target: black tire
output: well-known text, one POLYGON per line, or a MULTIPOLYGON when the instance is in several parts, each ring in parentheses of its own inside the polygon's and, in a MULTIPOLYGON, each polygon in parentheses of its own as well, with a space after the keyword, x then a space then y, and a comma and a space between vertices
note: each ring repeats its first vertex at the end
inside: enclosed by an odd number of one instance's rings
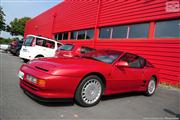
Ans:
POLYGON ((155 93, 156 89, 156 88, 157 83, 155 78, 153 77, 151 77, 151 80, 149 80, 145 93, 145 96, 151 96, 155 93), (152 86, 154 86, 156 86, 152 88, 154 89, 151 91, 149 90, 150 84, 156 84, 152 86))
MULTIPOLYGON (((78 87, 75 94, 75 101, 76 101, 78 105, 85 107, 90 107, 95 105, 99 103, 104 90, 104 83, 103 85, 102 81, 98 76, 94 75, 90 75, 90 76, 85 77, 81 82, 78 87), (82 93, 85 88, 82 88, 88 86, 89 83, 93 82, 91 83, 96 82, 93 84, 98 84, 99 86, 98 90, 100 90, 98 94, 97 92, 98 91, 94 92, 95 90, 91 90, 92 93, 93 91, 93 95, 91 93, 91 96, 98 95, 97 96, 95 99, 98 99, 96 100, 92 103, 88 103, 84 101, 86 100, 84 100, 82 94, 84 93, 82 93)), ((89 90, 88 92, 90 92, 89 90)))
POLYGON ((34 58, 43 58, 45 56, 41 55, 38 55, 34 58))
POLYGON ((26 63, 30 60, 27 59, 22 59, 24 63, 26 63))
POLYGON ((16 52, 16 56, 19 56, 20 52, 20 50, 17 50, 16 52))

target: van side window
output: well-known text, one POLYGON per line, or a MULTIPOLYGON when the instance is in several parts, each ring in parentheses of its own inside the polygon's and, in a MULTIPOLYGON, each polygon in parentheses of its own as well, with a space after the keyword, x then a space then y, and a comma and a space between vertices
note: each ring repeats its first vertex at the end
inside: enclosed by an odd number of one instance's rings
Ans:
POLYGON ((57 48, 58 48, 63 45, 59 43, 57 43, 57 48))
POLYGON ((44 47, 45 47, 53 49, 55 48, 55 43, 52 41, 44 40, 44 47))
POLYGON ((44 46, 43 45, 44 40, 40 38, 36 38, 36 45, 40 46, 44 46))

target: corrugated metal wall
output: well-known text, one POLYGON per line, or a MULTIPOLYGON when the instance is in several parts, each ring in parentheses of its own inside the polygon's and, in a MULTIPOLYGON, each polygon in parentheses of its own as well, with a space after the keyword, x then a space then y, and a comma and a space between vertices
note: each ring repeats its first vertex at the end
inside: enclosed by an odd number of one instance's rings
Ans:
MULTIPOLYGON (((139 23, 147 21, 154 25, 153 21, 169 19, 180 18, 180 12, 167 12, 165 8, 166 8, 166 2, 169 0, 99 0, 66 0, 66 1, 58 5, 44 13, 40 15, 31 21, 27 23, 26 30, 26 34, 40 34, 46 36, 52 37, 53 33, 83 29, 88 28, 98 28, 102 26, 109 26, 123 24, 139 23), (41 26, 38 30, 35 26, 41 26)), ((84 44, 83 45, 93 46, 97 48, 108 48, 128 51, 139 54, 149 59, 159 70, 160 76, 160 81, 165 82, 175 85, 179 84, 180 80, 180 63, 180 39, 157 39, 153 38, 152 30, 149 38, 145 39, 127 39, 105 40, 99 40, 97 35, 94 40, 74 40, 61 41, 67 43, 84 44)))
MULTIPOLYGON (((113 40, 98 40, 95 45, 99 48, 103 48, 106 47, 111 48, 112 45, 114 49, 119 49, 131 52, 136 53, 143 56, 153 63, 160 71, 159 70, 160 79, 162 82, 166 82, 174 85, 178 85, 180 81, 180 39, 157 39, 151 38, 149 39, 138 40, 136 39, 128 40, 122 39, 111 41, 113 40)), ((100 8, 98 22, 98 26, 104 26, 120 24, 138 23, 147 21, 151 22, 152 21, 162 20, 167 19, 180 18, 180 12, 166 12, 166 2, 169 0, 107 0, 102 0, 100 4, 100 8)))
POLYGON ((85 1, 79 2, 67 1, 61 4, 62 7, 57 10, 59 11, 56 11, 57 15, 54 26, 54 32, 64 31, 75 30, 88 28, 92 28, 94 27, 96 22, 96 18, 98 2, 92 1, 85 1))
POLYGON ((113 24, 118 24, 131 23, 145 21, 155 20, 160 19, 177 17, 177 13, 178 14, 180 15, 180 13, 174 12, 175 13, 170 12, 166 12, 166 1, 169 1, 167 0, 101 0, 100 6, 100 10, 99 21, 98 19, 99 26, 103 26, 113 24))

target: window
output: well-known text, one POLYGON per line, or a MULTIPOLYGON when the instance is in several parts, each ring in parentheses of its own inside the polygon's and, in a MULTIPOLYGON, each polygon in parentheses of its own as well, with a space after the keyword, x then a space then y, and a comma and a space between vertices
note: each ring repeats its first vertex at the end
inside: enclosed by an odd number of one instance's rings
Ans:
POLYGON ((180 38, 180 19, 178 19, 176 20, 162 21, 156 22, 155 34, 155 38, 180 38))
POLYGON ((85 39, 85 31, 78 31, 78 35, 77 39, 85 39))
POLYGON ((90 52, 95 51, 95 49, 88 47, 82 46, 80 52, 80 53, 84 54, 90 52))
POLYGON ((40 38, 36 38, 36 45, 44 47, 51 48, 51 49, 55 48, 55 42, 47 40, 40 38))
POLYGON ((31 36, 30 36, 28 37, 27 37, 24 43, 24 46, 31 46, 35 38, 31 36))
POLYGON ((112 38, 127 38, 127 36, 128 26, 126 25, 122 26, 119 26, 113 27, 112 38))
POLYGON ((142 67, 141 63, 143 62, 141 57, 138 56, 133 54, 127 53, 120 59, 120 61, 124 61, 128 62, 128 63, 131 69, 132 68, 141 68, 145 66, 143 65, 142 67))
POLYGON ((36 38, 36 45, 41 46, 43 46, 44 39, 38 38, 36 38))
POLYGON ((71 51, 74 47, 74 45, 70 44, 66 44, 61 46, 57 49, 60 50, 71 51))
POLYGON ((71 40, 81 40, 92 39, 94 36, 94 30, 90 29, 86 30, 72 31, 71 34, 71 40))
POLYGON ((63 33, 63 37, 62 40, 68 40, 68 32, 64 32, 66 33, 63 33))
POLYGON ((86 39, 93 39, 94 35, 94 30, 90 29, 91 30, 87 30, 86 39))
POLYGON ((63 45, 59 43, 57 43, 57 46, 58 48, 63 45))
POLYGON ((54 37, 55 40, 58 40, 58 34, 55 34, 54 37))
POLYGON ((126 25, 114 26, 110 27, 106 27, 100 28, 100 33, 99 37, 104 39, 105 38, 109 39, 114 38, 146 38, 148 37, 149 27, 149 23, 141 23, 143 24, 138 24, 126 25))
POLYGON ((100 36, 98 37, 103 38, 108 38, 109 39, 111 37, 112 29, 111 27, 103 27, 105 28, 100 28, 100 36))
POLYGON ((55 42, 47 40, 44 40, 44 45, 43 46, 48 48, 52 48, 51 49, 55 48, 55 42))
POLYGON ((71 40, 76 40, 77 38, 77 31, 73 31, 72 33, 71 31, 71 40))
POLYGON ((130 25, 130 29, 128 38, 147 38, 148 36, 149 27, 149 23, 144 23, 142 24, 136 24, 130 25))
POLYGON ((62 40, 63 34, 61 33, 58 34, 58 39, 56 40, 62 40))
POLYGON ((59 33, 55 34, 54 38, 56 39, 54 40, 67 40, 68 38, 68 32, 63 32, 65 33, 59 33))
POLYGON ((55 34, 54 39, 57 40, 62 40, 62 33, 57 33, 59 34, 55 34))

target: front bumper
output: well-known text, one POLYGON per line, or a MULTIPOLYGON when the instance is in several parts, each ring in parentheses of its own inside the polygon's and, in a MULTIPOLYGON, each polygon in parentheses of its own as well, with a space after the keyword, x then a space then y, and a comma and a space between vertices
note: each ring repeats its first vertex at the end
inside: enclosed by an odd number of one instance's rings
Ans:
POLYGON ((38 101, 45 102, 73 102, 73 98, 46 98, 40 97, 32 93, 21 87, 26 95, 27 95, 33 99, 38 101))
POLYGON ((25 59, 30 60, 34 59, 34 55, 33 57, 29 52, 23 52, 21 49, 20 51, 20 55, 19 56, 21 59, 25 59))
POLYGON ((65 98, 70 99, 74 98, 74 95, 76 88, 78 85, 79 78, 70 77, 64 76, 55 76, 45 73, 47 72, 42 72, 33 68, 30 68, 25 65, 24 67, 21 67, 20 72, 21 70, 24 74, 23 80, 22 78, 18 78, 20 79, 20 83, 19 84, 21 88, 31 94, 31 96, 36 96, 32 98, 40 98, 41 101, 41 98, 45 100, 45 101, 48 99, 63 99, 65 98), (26 75, 28 74, 34 76, 34 77, 46 80, 46 85, 45 87, 41 87, 27 80, 26 75))

